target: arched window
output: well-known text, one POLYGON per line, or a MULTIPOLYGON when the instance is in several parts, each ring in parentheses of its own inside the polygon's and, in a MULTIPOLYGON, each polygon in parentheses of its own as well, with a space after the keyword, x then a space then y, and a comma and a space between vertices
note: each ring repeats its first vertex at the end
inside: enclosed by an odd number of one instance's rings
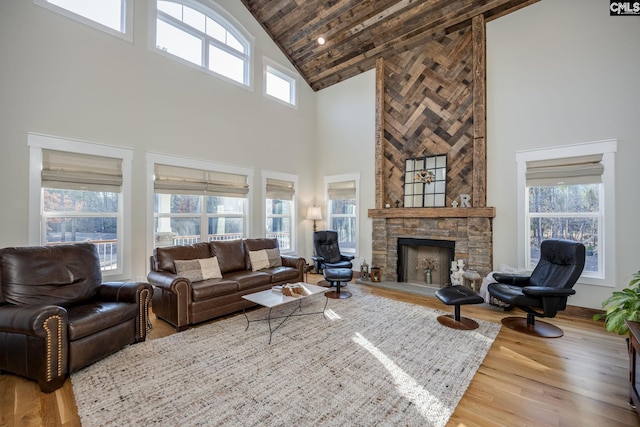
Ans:
POLYGON ((250 56, 251 44, 248 37, 220 13, 196 1, 184 0, 157 0, 156 32, 156 48, 241 84, 250 86, 250 56))

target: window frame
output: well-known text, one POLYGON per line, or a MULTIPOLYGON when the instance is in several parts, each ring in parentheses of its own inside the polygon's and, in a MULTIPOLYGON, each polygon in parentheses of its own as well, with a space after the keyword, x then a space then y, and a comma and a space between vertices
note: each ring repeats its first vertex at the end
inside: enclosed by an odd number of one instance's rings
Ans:
POLYGON ((121 14, 121 25, 124 31, 118 31, 112 28, 65 8, 51 3, 47 0, 33 0, 34 4, 48 10, 98 30, 127 41, 133 44, 134 16, 134 0, 120 0, 123 4, 123 17, 121 14))
POLYGON ((291 108, 297 109, 298 101, 298 74, 291 71, 274 61, 266 57, 263 57, 263 95, 269 99, 291 108), (283 100, 275 96, 268 93, 268 89, 267 80, 268 74, 272 74, 272 75, 288 82, 290 86, 289 102, 283 100))
POLYGON ((29 169, 29 217, 28 240, 29 245, 39 246, 44 244, 42 216, 42 182, 41 175, 43 155, 42 150, 45 149, 116 158, 122 160, 122 183, 119 201, 119 209, 117 217, 117 242, 118 247, 117 258, 118 269, 102 270, 102 275, 112 280, 122 280, 131 278, 132 265, 131 248, 131 220, 132 210, 131 206, 132 182, 132 167, 133 151, 130 149, 105 145, 97 143, 44 135, 33 133, 27 133, 27 139, 30 152, 29 169))
MULTIPOLYGON (((208 60, 210 44, 208 40, 212 41, 214 46, 224 51, 240 58, 235 50, 230 49, 227 45, 205 34, 201 34, 194 28, 185 24, 177 28, 191 35, 202 39, 201 64, 197 64, 171 53, 158 48, 156 40, 157 32, 157 21, 159 17, 159 12, 157 6, 157 0, 149 0, 148 43, 148 49, 165 57, 240 87, 251 90, 253 89, 253 54, 255 42, 255 37, 245 29, 243 25, 223 8, 212 0, 205 1, 185 0, 166 0, 194 9, 215 21, 242 43, 246 43, 246 49, 244 67, 244 82, 240 82, 210 69, 208 60), (205 58, 207 63, 203 65, 205 58)), ((166 19, 162 20, 172 26, 166 19)))
POLYGON ((599 231, 603 250, 599 252, 604 258, 600 260, 602 268, 602 277, 596 277, 586 273, 581 276, 578 283, 607 287, 615 287, 615 180, 615 154, 617 150, 617 139, 547 148, 521 151, 516 152, 517 172, 517 199, 518 213, 517 222, 518 226, 517 241, 518 268, 529 270, 529 243, 527 238, 529 234, 528 193, 526 183, 527 162, 543 160, 550 160, 595 154, 602 155, 602 163, 604 167, 600 189, 600 198, 601 222, 599 231))
POLYGON ((291 226, 290 237, 290 250, 281 250, 282 253, 288 254, 292 254, 296 253, 297 247, 297 224, 298 220, 297 209, 297 199, 298 175, 263 170, 262 173, 262 183, 261 187, 263 191, 262 204, 262 223, 263 231, 262 235, 267 236, 267 221, 270 216, 268 215, 266 206, 267 202, 267 190, 266 192, 267 179, 274 179, 292 182, 294 187, 294 194, 291 201, 291 213, 289 217, 291 226))
POLYGON ((324 178, 324 192, 326 203, 325 214, 327 229, 331 229, 332 217, 355 217, 355 246, 353 252, 343 250, 341 245, 341 252, 348 255, 354 255, 355 257, 359 257, 360 214, 359 216, 360 205, 360 173, 353 173, 349 174, 326 176, 324 178), (356 190, 354 215, 331 215, 331 200, 328 191, 330 183, 347 182, 348 181, 355 181, 356 190))
MULTIPOLYGON (((160 164, 186 168, 196 169, 242 175, 246 175, 249 186, 245 201, 245 211, 242 216, 243 222, 243 237, 251 236, 251 227, 252 207, 251 203, 253 196, 253 183, 254 170, 251 168, 246 168, 224 164, 176 156, 146 152, 147 176, 147 210, 148 216, 151 220, 147 228, 147 253, 152 253, 155 246, 155 232, 154 228, 155 218, 155 211, 154 207, 155 193, 154 185, 155 165, 160 164)), ((204 195, 203 200, 201 212, 196 215, 201 217, 201 238, 204 231, 208 230, 208 219, 213 215, 208 213, 204 201, 204 195)), ((182 214, 191 217, 197 214, 182 214)), ((182 215, 181 213, 174 216, 182 215)), ((208 241, 208 232, 207 237, 206 241, 208 241)))

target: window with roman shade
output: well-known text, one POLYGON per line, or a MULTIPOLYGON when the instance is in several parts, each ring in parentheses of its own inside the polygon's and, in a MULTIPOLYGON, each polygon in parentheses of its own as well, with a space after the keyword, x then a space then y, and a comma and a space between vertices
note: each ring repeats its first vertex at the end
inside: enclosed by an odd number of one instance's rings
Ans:
POLYGON ((265 181, 265 190, 266 238, 277 238, 281 252, 291 252, 294 250, 295 235, 295 223, 294 219, 295 205, 295 182, 298 178, 291 175, 291 179, 281 179, 285 174, 277 174, 278 178, 266 176, 265 181))
POLYGON ((246 210, 249 188, 247 175, 156 163, 154 167, 154 184, 155 246, 183 245, 202 241, 238 239, 243 237, 246 229, 246 210))
POLYGON ((30 153, 30 182, 29 243, 33 245, 61 245, 87 241, 95 245, 99 256, 103 274, 115 280, 130 277, 130 235, 131 165, 133 153, 129 149, 57 137, 28 133, 28 142, 30 153))
POLYGON ((98 250, 103 271, 118 269, 118 246, 121 190, 123 182, 122 159, 72 152, 42 149, 42 160, 41 185, 43 191, 42 208, 43 235, 46 245, 68 244, 78 242, 90 242, 95 244, 98 250))
POLYGON ((610 224, 605 221, 606 216, 612 215, 614 192, 614 164, 615 140, 528 151, 517 153, 519 176, 518 198, 523 205, 522 238, 518 237, 524 250, 524 268, 533 269, 539 261, 539 249, 542 241, 548 239, 563 239, 583 243, 587 249, 585 267, 581 280, 584 283, 608 285, 608 279, 613 277, 612 252, 611 244, 615 234, 610 224))
POLYGON ((342 252, 346 254, 355 254, 357 242, 357 189, 358 181, 355 179, 345 179, 348 177, 343 176, 341 177, 326 177, 326 183, 328 204, 327 208, 328 212, 327 218, 329 230, 335 230, 338 234, 339 245, 342 252))

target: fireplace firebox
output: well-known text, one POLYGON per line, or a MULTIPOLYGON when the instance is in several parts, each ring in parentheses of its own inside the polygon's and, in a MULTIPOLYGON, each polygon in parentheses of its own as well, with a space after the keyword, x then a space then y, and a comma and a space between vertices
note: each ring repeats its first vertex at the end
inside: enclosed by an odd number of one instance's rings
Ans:
POLYGON ((437 266, 431 273, 431 282, 428 286, 439 287, 443 287, 450 283, 450 273, 449 268, 455 256, 455 241, 419 238, 398 238, 397 257, 397 268, 398 282, 410 282, 425 283, 424 269, 420 268, 420 262, 425 259, 436 260, 437 266))

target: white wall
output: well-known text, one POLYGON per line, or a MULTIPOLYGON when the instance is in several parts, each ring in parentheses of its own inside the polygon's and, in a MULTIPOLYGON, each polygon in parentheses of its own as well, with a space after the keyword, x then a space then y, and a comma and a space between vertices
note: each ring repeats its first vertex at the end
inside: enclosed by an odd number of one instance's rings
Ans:
MULTIPOLYGON (((494 223, 494 264, 496 268, 501 264, 518 265, 516 241, 517 230, 516 177, 515 152, 522 150, 551 147, 610 139, 618 139, 616 161, 616 216, 607 221, 615 221, 616 255, 615 287, 619 289, 627 284, 630 274, 640 269, 640 229, 637 220, 640 204, 637 165, 640 160, 640 47, 640 16, 610 17, 606 3, 599 0, 544 0, 487 24, 488 181, 488 205, 497 207, 494 223)), ((601 309, 601 303, 615 288, 578 284, 575 288, 577 292, 568 302, 572 305, 601 309)))
MULTIPOLYGON (((323 176, 359 173, 360 178, 359 223, 358 249, 357 258, 353 261, 354 269, 358 270, 364 258, 371 265, 372 222, 367 211, 375 206, 375 70, 371 70, 360 75, 317 92, 317 174, 315 178, 315 189, 318 206, 326 207, 323 176)), ((318 227, 327 226, 323 221, 318 227)))
MULTIPOLYGON (((145 277, 148 261, 146 230, 152 223, 152 214, 146 211, 145 152, 153 152, 255 168, 254 186, 259 189, 261 169, 299 175, 299 211, 313 199, 313 180, 316 163, 312 155, 315 139, 315 95, 301 78, 299 82, 298 109, 293 109, 264 98, 262 94, 262 55, 294 69, 240 2, 233 0, 219 0, 219 4, 235 17, 256 39, 254 55, 254 86, 252 90, 245 89, 174 61, 148 49, 148 0, 135 0, 134 43, 129 43, 49 11, 26 0, 0 2, 0 142, 2 149, 0 160, 0 197, 3 202, 0 226, 0 247, 27 244, 28 179, 28 162, 27 131, 134 149, 133 224, 133 278, 145 277)), ((254 191, 252 234, 261 233, 261 191, 254 191)), ((300 215, 299 235, 303 236, 306 225, 300 215)), ((304 250, 303 237, 297 244, 304 250)), ((311 256, 301 250, 300 255, 311 256)))

